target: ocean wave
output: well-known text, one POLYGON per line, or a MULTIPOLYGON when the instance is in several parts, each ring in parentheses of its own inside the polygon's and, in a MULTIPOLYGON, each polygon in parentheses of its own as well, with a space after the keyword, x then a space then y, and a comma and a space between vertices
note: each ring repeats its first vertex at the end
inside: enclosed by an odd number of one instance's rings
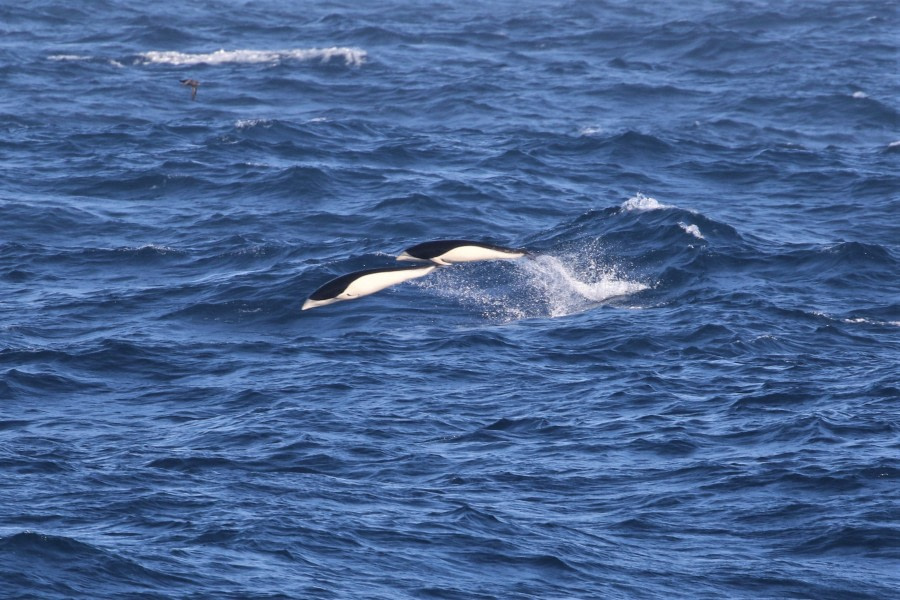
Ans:
POLYGON ((276 122, 275 120, 263 118, 252 118, 248 119, 240 119, 234 122, 235 129, 244 130, 259 127, 265 128, 267 129, 272 127, 276 122))
POLYGON ((80 55, 74 54, 58 54, 47 56, 48 60, 55 61, 81 61, 92 60, 91 56, 80 55))
POLYGON ((590 125, 586 125, 579 128, 578 132, 580 136, 587 137, 592 137, 597 136, 604 133, 604 128, 599 126, 590 125))
POLYGON ((147 64, 167 64, 179 66, 235 64, 267 64, 274 65, 292 61, 306 62, 311 61, 318 61, 322 63, 329 63, 333 60, 343 60, 345 65, 355 67, 364 64, 367 58, 366 51, 358 48, 346 47, 292 49, 284 50, 255 50, 251 49, 229 50, 222 49, 209 53, 186 53, 175 51, 151 51, 140 53, 137 62, 147 64))
POLYGON ((687 233, 699 239, 705 239, 701 232, 698 226, 694 224, 689 225, 682 222, 678 222, 679 227, 687 233))
POLYGON ((620 208, 624 211, 640 211, 638 212, 660 210, 674 208, 674 206, 664 204, 651 197, 646 196, 641 193, 638 193, 621 204, 620 208))
POLYGON ((37 393, 55 392, 62 393, 98 392, 107 387, 105 383, 79 375, 63 374, 53 370, 45 370, 38 372, 31 372, 30 367, 10 368, 2 374, 2 381, 11 398, 19 396, 26 398, 37 393))
MULTIPOLYGON (((175 574, 152 569, 127 556, 94 544, 81 541, 72 537, 53 535, 30 531, 24 531, 0 538, 0 554, 10 558, 5 567, 18 568, 22 578, 32 591, 39 591, 41 597, 52 597, 93 596, 108 597, 120 595, 139 595, 153 589, 164 589, 187 584, 191 581, 175 574)), ((5 574, 5 568, 0 568, 0 582, 5 574)))
POLYGON ((780 273, 790 272, 796 275, 799 269, 806 269, 810 275, 820 276, 823 272, 830 276, 823 281, 832 283, 857 281, 863 279, 874 281, 890 280, 892 271, 898 266, 898 261, 884 245, 855 242, 841 242, 836 244, 822 245, 813 245, 796 249, 790 249, 778 255, 773 267, 780 273), (789 271, 785 271, 785 267, 789 267, 789 271))
POLYGON ((900 553, 897 549, 897 543, 900 538, 900 534, 895 527, 852 523, 854 524, 833 524, 823 529, 819 535, 798 541, 794 551, 799 553, 819 556, 831 554, 843 555, 849 552, 861 553, 870 558, 880 557, 895 560, 900 559, 900 553))

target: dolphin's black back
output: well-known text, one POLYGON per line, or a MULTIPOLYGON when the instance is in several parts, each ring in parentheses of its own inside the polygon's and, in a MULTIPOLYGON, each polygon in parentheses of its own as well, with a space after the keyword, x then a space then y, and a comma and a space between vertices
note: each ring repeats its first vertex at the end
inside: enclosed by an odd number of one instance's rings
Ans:
POLYGON ((471 240, 435 240, 421 243, 406 249, 405 252, 411 256, 421 259, 426 260, 439 256, 457 247, 464 246, 475 246, 500 251, 511 251, 513 249, 471 240))

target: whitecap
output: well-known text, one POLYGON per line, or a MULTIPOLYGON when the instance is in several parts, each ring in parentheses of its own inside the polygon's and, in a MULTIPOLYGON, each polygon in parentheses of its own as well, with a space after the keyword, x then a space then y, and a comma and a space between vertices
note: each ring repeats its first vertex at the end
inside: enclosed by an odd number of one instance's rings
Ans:
POLYGON ((672 208, 675 208, 669 205, 663 204, 651 197, 646 196, 641 193, 639 193, 621 204, 621 209, 627 211, 648 211, 672 208))
POLYGON ((67 54, 58 54, 54 55, 51 55, 47 57, 48 60, 57 61, 81 61, 92 60, 92 57, 83 55, 67 54))
POLYGON ((182 252, 181 251, 172 247, 164 245, 152 243, 148 243, 140 246, 126 246, 113 248, 109 249, 114 252, 125 253, 158 254, 158 255, 179 254, 182 252))
POLYGON ((595 136, 603 132, 603 128, 596 126, 586 126, 579 129, 579 135, 586 137, 590 137, 595 136))
POLYGON ((862 99, 869 98, 867 94, 861 91, 855 91, 852 95, 853 98, 858 99, 862 99))
POLYGON ((861 317, 854 317, 841 319, 845 324, 861 324, 881 326, 900 326, 900 321, 882 321, 861 317))
POLYGON ((264 63, 274 65, 289 61, 319 61, 326 64, 335 59, 343 60, 347 66, 358 66, 364 63, 368 55, 363 49, 347 47, 295 49, 273 51, 269 50, 254 50, 250 49, 230 50, 221 49, 210 53, 186 53, 175 51, 150 51, 139 54, 141 62, 156 64, 169 64, 179 66, 189 66, 201 64, 213 65, 230 64, 255 64, 264 63))
POLYGON ((47 60, 62 62, 74 62, 78 61, 87 62, 105 62, 105 63, 118 68, 122 68, 125 66, 122 63, 114 59, 103 59, 87 55, 67 54, 56 54, 47 56, 47 60))
POLYGON ((698 239, 705 239, 700 231, 698 226, 694 224, 689 225, 679 221, 678 225, 687 233, 692 235, 698 239))
POLYGON ((265 128, 272 127, 273 121, 269 119, 258 118, 256 119, 240 119, 235 122, 235 129, 242 130, 252 128, 257 126, 261 126, 265 128))

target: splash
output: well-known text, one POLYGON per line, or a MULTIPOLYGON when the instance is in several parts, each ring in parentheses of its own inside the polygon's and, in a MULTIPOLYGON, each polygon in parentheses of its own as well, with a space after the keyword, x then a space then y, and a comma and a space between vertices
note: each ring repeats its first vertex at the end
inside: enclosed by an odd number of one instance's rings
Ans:
POLYGON ((694 224, 689 225, 679 221, 678 225, 687 233, 694 236, 698 239, 705 239, 700 230, 698 226, 694 224))
POLYGON ((575 256, 565 260, 551 255, 543 255, 533 260, 521 263, 528 285, 535 290, 542 302, 549 310, 549 316, 554 317, 564 316, 582 311, 610 299, 634 293, 647 288, 645 284, 624 279, 615 267, 597 263, 592 257, 580 265, 575 256))
POLYGON ((227 50, 221 49, 211 53, 185 53, 174 51, 150 51, 139 54, 139 62, 158 64, 169 64, 179 66, 189 66, 201 64, 214 65, 234 63, 253 64, 264 63, 274 65, 289 61, 319 61, 326 64, 334 59, 343 60, 347 66, 361 66, 365 61, 368 55, 363 49, 347 47, 295 49, 276 51, 243 49, 239 50, 227 50))
POLYGON ((621 209, 625 211, 648 211, 666 209, 675 207, 669 205, 663 204, 651 197, 639 193, 626 201, 621 205, 621 209))
POLYGON ((593 253, 584 252, 558 256, 548 254, 512 262, 492 262, 470 268, 441 269, 430 278, 414 284, 433 291, 442 296, 456 299, 463 304, 478 307, 486 318, 506 322, 529 318, 557 318, 582 312, 612 299, 635 293, 648 288, 646 284, 625 278, 616 267, 600 262, 593 253))

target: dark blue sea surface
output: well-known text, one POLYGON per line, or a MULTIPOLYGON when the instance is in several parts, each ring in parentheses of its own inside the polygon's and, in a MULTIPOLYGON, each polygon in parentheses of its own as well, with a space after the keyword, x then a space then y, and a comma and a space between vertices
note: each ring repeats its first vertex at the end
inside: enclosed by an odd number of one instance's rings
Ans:
POLYGON ((664 0, 376 2, 25 0, 0 5, 0 598, 346 599, 749 598, 887 599, 900 590, 900 110, 897 5, 881 0, 668 2, 664 0), (360 299, 300 312, 305 297, 331 278, 357 270, 391 266, 406 246, 447 237, 529 248, 533 259, 462 264, 360 299), (196 101, 180 79, 199 80, 196 101))

